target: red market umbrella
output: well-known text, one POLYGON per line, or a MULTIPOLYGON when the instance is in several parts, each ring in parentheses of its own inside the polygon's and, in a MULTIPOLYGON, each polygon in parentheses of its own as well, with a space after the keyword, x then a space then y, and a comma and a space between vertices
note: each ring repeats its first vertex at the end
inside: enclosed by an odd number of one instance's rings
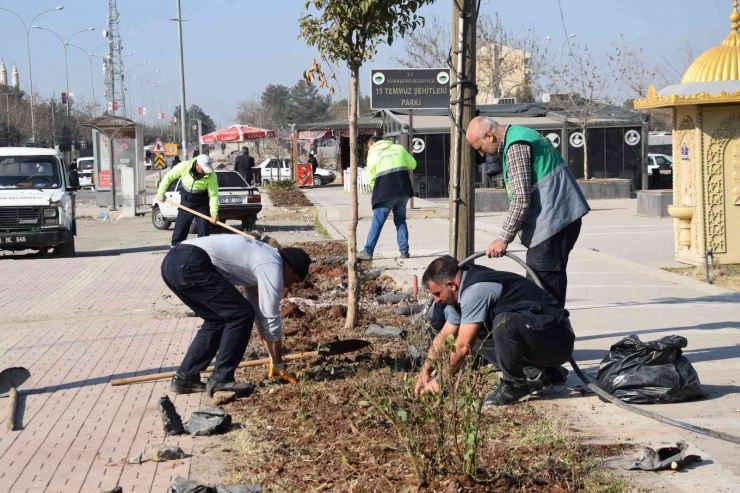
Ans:
POLYGON ((329 138, 333 137, 333 133, 331 129, 326 129, 324 130, 305 130, 299 132, 299 140, 311 140, 329 138))
POLYGON ((242 142, 250 140, 259 140, 267 138, 276 138, 274 130, 263 129, 259 128, 251 127, 244 125, 235 124, 230 126, 202 136, 200 140, 201 144, 213 144, 219 142, 242 142))

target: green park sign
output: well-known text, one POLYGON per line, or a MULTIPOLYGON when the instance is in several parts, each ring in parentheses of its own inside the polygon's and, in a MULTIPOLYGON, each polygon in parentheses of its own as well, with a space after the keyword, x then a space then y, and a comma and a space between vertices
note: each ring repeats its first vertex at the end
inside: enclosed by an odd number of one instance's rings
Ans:
POLYGON ((450 68, 415 69, 404 68, 400 69, 385 69, 371 70, 371 109, 403 110, 426 109, 448 109, 450 102, 450 68))

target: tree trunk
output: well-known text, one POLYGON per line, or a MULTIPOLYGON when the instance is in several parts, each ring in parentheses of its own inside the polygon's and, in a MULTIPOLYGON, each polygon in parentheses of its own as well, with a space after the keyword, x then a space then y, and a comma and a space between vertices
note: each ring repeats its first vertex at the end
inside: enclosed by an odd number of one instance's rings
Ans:
POLYGON ((584 180, 589 180, 588 153, 588 149, 587 130, 584 126, 582 129, 584 144, 583 148, 584 150, 584 180))
MULTIPOLYGON (((463 260, 474 252, 475 194, 475 150, 469 145, 464 132, 460 136, 462 143, 460 165, 459 195, 460 199, 457 227, 457 260, 463 260)), ((453 27, 452 31, 453 59, 453 67, 457 67, 458 33, 459 12, 456 3, 468 16, 465 20, 465 61, 464 74, 470 82, 475 83, 476 79, 476 66, 475 61, 476 45, 477 3, 473 0, 453 0, 453 27)), ((475 115, 475 103, 474 98, 463 103, 462 129, 467 129, 471 120, 475 115)), ((453 122, 451 129, 450 177, 454 173, 453 164, 457 135, 457 130, 453 122)), ((462 91, 458 89, 453 91, 452 99, 457 100, 469 97, 474 93, 467 85, 462 91)), ((449 227, 449 247, 452 254, 455 235, 453 229, 453 222, 451 213, 449 227)), ((454 207, 452 190, 454 178, 450 179, 450 210, 454 207)), ((452 82, 458 82, 453 70, 452 75, 452 82)), ((455 110, 453 105, 453 115, 455 110)))
POLYGON ((358 319, 359 301, 359 286, 357 268, 357 239, 358 211, 357 178, 358 174, 357 163, 357 102, 359 68, 351 68, 349 96, 349 122, 350 156, 350 210, 348 240, 348 302, 345 328, 351 329, 355 327, 358 319))

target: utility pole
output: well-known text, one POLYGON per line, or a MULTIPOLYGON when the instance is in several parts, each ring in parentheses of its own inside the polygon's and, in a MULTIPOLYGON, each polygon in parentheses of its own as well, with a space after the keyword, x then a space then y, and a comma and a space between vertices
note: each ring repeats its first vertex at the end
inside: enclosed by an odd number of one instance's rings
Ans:
POLYGON ((476 0, 452 0, 452 38, 453 43, 452 63, 453 67, 452 75, 453 91, 451 103, 455 121, 451 128, 451 159, 450 208, 452 212, 449 227, 449 254, 461 261, 474 252, 475 176, 475 151, 467 142, 465 133, 471 120, 475 115, 475 82, 476 67, 475 63, 476 43, 477 6, 476 0))
POLYGON ((109 89, 108 94, 108 108, 111 115, 117 116, 119 109, 122 115, 126 116, 125 105, 125 95, 123 58, 122 49, 123 51, 122 40, 119 33, 119 13, 116 0, 108 0, 109 5, 108 22, 108 29, 106 33, 108 41, 109 53, 107 59, 109 69, 106 74, 107 76, 106 82, 109 89), (114 107, 118 106, 117 111, 114 107))
POLYGON ((56 148, 56 133, 55 112, 55 94, 54 94, 51 101, 52 123, 53 144, 53 148, 56 148))
POLYGON ((180 110, 181 132, 181 147, 184 154, 184 159, 187 159, 188 154, 187 143, 187 129, 186 106, 186 91, 185 82, 184 59, 182 28, 182 23, 183 21, 181 11, 181 0, 176 0, 177 10, 177 18, 172 20, 176 21, 178 25, 179 53, 180 71, 180 110))

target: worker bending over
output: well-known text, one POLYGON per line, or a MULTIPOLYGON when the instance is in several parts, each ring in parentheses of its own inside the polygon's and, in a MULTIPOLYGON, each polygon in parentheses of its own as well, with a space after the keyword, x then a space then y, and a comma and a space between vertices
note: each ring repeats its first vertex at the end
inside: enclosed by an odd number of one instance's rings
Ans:
POLYGON ((259 335, 271 359, 267 378, 278 377, 295 384, 296 379, 286 372, 282 358, 282 323, 280 313, 280 302, 283 289, 306 278, 311 260, 303 250, 298 248, 275 249, 262 242, 237 235, 224 234, 185 241, 168 252, 162 264, 162 277, 169 288, 204 321, 191 344, 171 384, 171 391, 180 394, 207 391, 210 396, 219 391, 249 393, 253 386, 235 382, 235 371, 246 350, 255 318, 259 335), (200 372, 206 369, 215 356, 217 361, 206 386, 200 379, 200 372), (247 297, 241 295, 235 286, 244 286, 247 297))
POLYGON ((567 266, 570 254, 580 234, 582 218, 591 210, 573 174, 549 139, 529 128, 515 125, 501 125, 491 118, 480 116, 471 121, 467 131, 467 140, 480 155, 487 158, 486 167, 488 177, 502 174, 510 205, 498 238, 491 243, 487 250, 488 257, 502 257, 518 233, 522 244, 528 248, 526 262, 535 273, 545 288, 557 301, 560 308, 565 306, 567 290, 567 266))

